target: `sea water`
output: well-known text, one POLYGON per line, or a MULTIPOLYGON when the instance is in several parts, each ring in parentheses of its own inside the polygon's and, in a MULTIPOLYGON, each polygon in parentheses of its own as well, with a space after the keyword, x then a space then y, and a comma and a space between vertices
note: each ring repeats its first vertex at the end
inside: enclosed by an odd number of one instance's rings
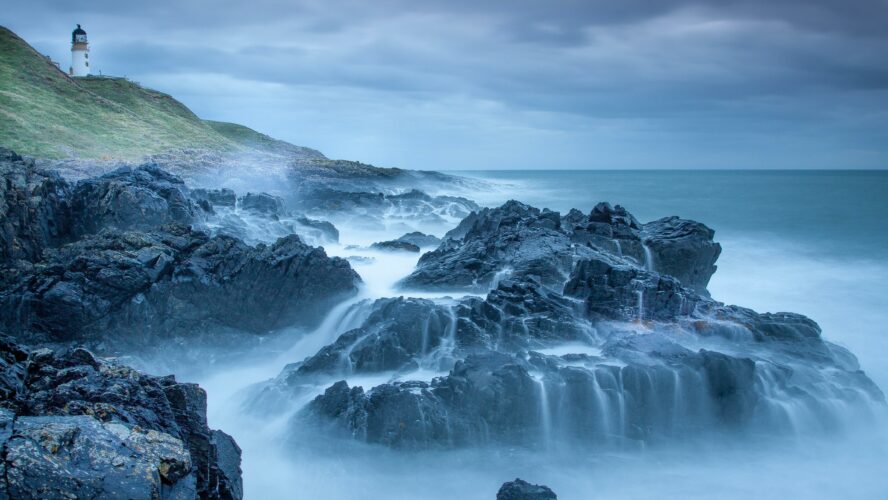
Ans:
MULTIPOLYGON (((839 437, 804 436, 754 441, 723 441, 649 450, 560 455, 558 451, 499 449, 408 452, 346 442, 319 441, 287 423, 298 405, 285 414, 267 418, 244 407, 249 385, 276 375, 286 363, 298 361, 354 323, 360 301, 398 293, 393 284, 411 270, 417 256, 368 255, 373 263, 354 266, 367 282, 359 297, 333 310, 318 330, 300 338, 282 355, 247 366, 230 366, 193 378, 208 390, 210 424, 232 434, 242 447, 246 499, 301 498, 333 500, 359 498, 493 499, 500 483, 517 477, 551 486, 562 500, 594 498, 888 498, 888 479, 883 471, 888 459, 888 426, 884 423, 839 437)), ((714 299, 765 311, 791 311, 807 314, 821 324, 825 338, 849 348, 860 359, 862 367, 882 389, 888 387, 888 332, 888 186, 888 172, 556 171, 461 172, 491 182, 491 190, 456 193, 493 207, 509 199, 565 212, 573 207, 587 212, 600 200, 623 205, 643 223, 669 214, 699 220, 714 229, 724 251, 709 287, 714 299)), ((365 252, 345 247, 393 238, 400 234, 368 234, 340 226, 342 245, 329 248, 328 253, 349 257, 365 252)), ((551 409, 545 382, 539 379, 543 426, 551 426, 551 409)), ((383 374, 349 381, 368 389, 397 375, 383 374)), ((298 404, 323 390, 322 385, 298 404)), ((426 379, 438 373, 417 373, 426 379)), ((189 379, 186 369, 179 377, 189 379)))

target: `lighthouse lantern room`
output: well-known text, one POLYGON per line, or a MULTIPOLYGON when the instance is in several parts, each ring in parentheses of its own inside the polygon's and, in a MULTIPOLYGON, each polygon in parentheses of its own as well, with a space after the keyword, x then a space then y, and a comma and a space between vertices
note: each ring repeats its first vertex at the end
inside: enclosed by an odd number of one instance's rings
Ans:
POLYGON ((72 44, 71 48, 72 60, 69 72, 70 76, 87 76, 90 74, 89 63, 89 50, 87 38, 87 33, 82 29, 79 23, 76 28, 72 33, 72 44))

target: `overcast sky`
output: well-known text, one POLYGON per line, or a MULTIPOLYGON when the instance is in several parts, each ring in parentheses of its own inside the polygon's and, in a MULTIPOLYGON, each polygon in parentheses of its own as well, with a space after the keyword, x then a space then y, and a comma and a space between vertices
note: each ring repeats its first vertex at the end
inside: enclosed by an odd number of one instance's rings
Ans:
POLYGON ((5 2, 0 22, 67 67, 71 31, 80 22, 90 35, 92 68, 110 75, 123 75, 179 98, 203 118, 238 122, 290 142, 319 149, 331 157, 359 160, 383 166, 430 169, 579 168, 888 168, 888 0, 721 0, 702 2, 675 0, 446 0, 249 0, 56 1, 26 0, 5 2))

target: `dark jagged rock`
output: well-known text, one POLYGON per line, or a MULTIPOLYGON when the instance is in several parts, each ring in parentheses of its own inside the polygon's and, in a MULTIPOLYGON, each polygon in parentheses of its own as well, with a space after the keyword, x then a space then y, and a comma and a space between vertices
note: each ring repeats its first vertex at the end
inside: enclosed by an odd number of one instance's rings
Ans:
POLYGON ((387 194, 378 192, 352 191, 344 191, 335 189, 321 188, 304 193, 293 200, 296 208, 310 215, 339 222, 356 223, 364 226, 384 228, 388 225, 400 223, 407 228, 417 224, 442 228, 480 208, 469 199, 447 196, 431 196, 420 191, 414 190, 399 194, 387 194))
POLYGON ((514 481, 507 482, 502 485, 497 494, 496 500, 557 500, 557 496, 549 487, 529 483, 517 477, 514 481))
POLYGON ((391 240, 392 241, 377 242, 372 244, 370 248, 377 250, 388 251, 399 251, 417 253, 421 252, 419 246, 405 241, 391 240))
MULTIPOLYGON (((511 201, 496 209, 484 209, 477 216, 466 219, 474 221, 461 239, 455 239, 451 232, 439 248, 422 256, 415 271, 401 282, 403 286, 419 288, 479 290, 488 288, 498 273, 506 269, 514 276, 536 277, 545 285, 558 286, 564 281, 577 251, 584 253, 591 250, 584 247, 578 249, 561 229, 560 215, 556 212, 542 211, 515 201, 511 201)), ((465 229, 462 223, 457 231, 465 229)))
POLYGON ((104 232, 52 251, 46 263, 24 270, 9 278, 11 285, 0 291, 3 325, 10 333, 43 335, 43 340, 101 339, 111 341, 146 343, 155 338, 179 335, 186 337, 225 328, 257 333, 294 324, 310 325, 319 320, 330 305, 355 291, 359 278, 344 259, 326 257, 323 249, 306 245, 296 236, 284 237, 272 245, 248 246, 236 239, 225 236, 210 237, 201 232, 175 225, 148 232, 104 232))
POLYGON ((237 200, 236 194, 233 190, 225 188, 219 189, 192 189, 190 193, 193 199, 199 202, 206 202, 209 206, 235 207, 237 200))
POLYGON ((305 376, 319 373, 334 374, 341 371, 370 372, 416 368, 418 358, 437 349, 448 335, 456 320, 456 313, 427 299, 381 298, 373 304, 373 310, 361 327, 344 333, 334 342, 300 364, 295 372, 295 376, 305 376))
POLYGON ((427 247, 438 246, 441 242, 441 240, 435 236, 416 231, 402 235, 402 236, 395 240, 412 244, 420 248, 427 247))
POLYGON ((589 324, 574 314, 575 307, 572 302, 535 284, 506 280, 484 300, 475 298, 465 299, 457 303, 408 298, 379 299, 370 306, 371 312, 360 327, 344 333, 333 343, 321 349, 318 353, 291 367, 291 372, 281 376, 290 384, 298 384, 301 377, 312 377, 318 374, 355 373, 414 370, 422 365, 438 368, 443 364, 447 370, 456 356, 496 349, 511 350, 539 348, 553 342, 586 342, 591 335, 589 324))
POLYGON ((721 252, 721 246, 713 241, 714 231, 701 223, 672 216, 648 223, 643 226, 642 236, 653 257, 652 268, 659 273, 673 276, 686 286, 700 293, 707 294, 706 287, 712 275, 716 270, 715 263, 721 252))
POLYGON ((545 286, 560 288, 578 260, 598 257, 603 253, 632 266, 646 269, 673 277, 703 295, 721 247, 712 241, 713 232, 701 224, 676 218, 663 219, 643 226, 623 207, 600 202, 587 216, 574 209, 562 218, 558 213, 534 208, 512 200, 499 208, 482 210, 471 214, 445 236, 445 241, 435 251, 427 253, 420 259, 415 272, 403 280, 403 285, 410 288, 463 289, 484 289, 494 280, 497 273, 507 272, 513 275, 537 277, 545 286))
POLYGON ((344 380, 331 386, 304 409, 293 425, 312 423, 352 438, 393 447, 475 446, 491 443, 537 447, 554 442, 579 447, 693 438, 704 432, 781 432, 802 427, 817 433, 839 428, 844 415, 869 412, 872 406, 884 405, 884 397, 847 350, 824 341, 815 322, 791 313, 764 314, 716 302, 707 296, 704 288, 719 248, 705 226, 677 219, 658 221, 645 230, 623 207, 598 204, 588 216, 573 210, 563 217, 512 201, 499 208, 483 210, 466 218, 435 251, 424 255, 406 284, 475 288, 491 287, 486 297, 441 301, 396 298, 377 301, 360 327, 346 332, 315 356, 289 366, 267 390, 277 398, 301 394, 322 382, 353 373, 393 372, 389 382, 373 387, 350 387, 344 380), (416 369, 450 372, 429 382, 409 380, 416 369), (670 269, 687 283, 657 269, 670 269))
POLYGON ((75 235, 93 234, 103 229, 132 230, 145 230, 169 223, 191 224, 200 212, 198 206, 188 195, 188 191, 182 179, 166 172, 155 165, 144 165, 139 167, 124 167, 98 177, 79 181, 73 190, 71 200, 73 231, 75 235))
POLYGON ((366 390, 339 381, 308 405, 294 425, 316 422, 334 432, 390 447, 425 448, 432 446, 478 446, 490 443, 543 447, 555 441, 578 447, 701 436, 701 432, 755 430, 779 433, 794 427, 782 401, 775 400, 772 391, 779 390, 791 400, 795 418, 801 415, 819 433, 836 427, 830 399, 843 387, 856 387, 843 393, 846 404, 853 406, 884 402, 881 392, 859 372, 833 373, 808 369, 798 373, 755 362, 748 358, 704 350, 690 351, 665 338, 639 335, 618 339, 605 347, 603 355, 624 361, 622 365, 597 359, 554 357, 532 353, 526 357, 493 352, 469 356, 456 364, 449 375, 427 382, 392 382, 366 390))
POLYGON ((596 318, 628 321, 635 319, 648 319, 666 321, 691 314, 697 303, 704 300, 691 290, 683 288, 678 281, 668 276, 652 273, 602 255, 596 258, 583 259, 578 262, 564 288, 565 295, 584 300, 587 314, 596 318))
POLYGON ((325 221, 313 219, 303 216, 298 216, 295 220, 299 225, 317 232, 316 239, 326 240, 334 243, 338 243, 340 234, 337 228, 332 223, 325 221))
POLYGON ((31 261, 39 260, 43 249, 56 246, 67 241, 70 222, 69 197, 70 189, 66 181, 57 174, 37 168, 32 160, 26 159, 5 148, 0 148, 0 218, 0 266, 20 259, 31 261))
POLYGON ((229 435, 208 428, 206 420, 206 394, 197 385, 177 382, 173 377, 156 377, 145 375, 125 366, 103 360, 82 349, 55 352, 45 349, 30 352, 0 336, 0 365, 3 369, 3 399, 0 403, 0 437, 4 445, 2 473, 10 498, 31 498, 92 497, 239 499, 242 495, 239 449, 229 435))
POLYGON ((266 193, 247 193, 238 199, 238 205, 241 209, 248 210, 270 215, 279 215, 283 213, 283 199, 266 193))

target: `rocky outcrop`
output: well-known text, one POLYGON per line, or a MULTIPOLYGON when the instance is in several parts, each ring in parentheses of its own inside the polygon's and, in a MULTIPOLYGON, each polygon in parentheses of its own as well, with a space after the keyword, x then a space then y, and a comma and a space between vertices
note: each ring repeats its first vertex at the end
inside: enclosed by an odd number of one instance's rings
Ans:
POLYGON ((587 216, 576 209, 562 217, 559 213, 535 208, 512 200, 500 207, 472 213, 445 236, 445 241, 435 250, 422 256, 415 271, 401 282, 407 288, 437 289, 484 290, 501 275, 533 277, 547 286, 560 290, 579 259, 607 259, 654 273, 674 277, 684 286, 705 294, 705 287, 715 268, 714 263, 720 253, 720 246, 712 241, 713 231, 699 223, 676 218, 663 219, 643 226, 623 207, 600 203, 587 216))
POLYGON ((603 254, 595 257, 579 260, 564 287, 564 295, 584 300, 586 314, 596 319, 608 319, 630 321, 634 319, 667 321, 691 314, 699 302, 705 300, 691 290, 683 288, 679 281, 669 276, 646 271, 603 254))
POLYGON ((271 215, 280 215, 283 211, 283 200, 279 197, 264 193, 249 193, 238 198, 238 205, 241 209, 254 211, 259 213, 271 215))
MULTIPOLYGON (((498 273, 505 272, 511 275, 533 277, 550 286, 561 286, 574 259, 575 248, 568 235, 561 231, 561 221, 558 212, 542 211, 518 202, 511 201, 496 209, 485 209, 475 216, 467 219, 474 221, 461 240, 453 237, 465 228, 464 223, 456 228, 457 233, 448 233, 446 239, 437 249, 422 256, 415 271, 401 282, 404 287, 479 291, 488 289, 498 273)), ((579 250, 586 253, 586 246, 579 250)))
POLYGON ((343 373, 370 373, 390 371, 407 372, 421 368, 447 371, 455 360, 472 353, 500 350, 512 351, 541 348, 553 342, 587 342, 592 334, 591 326, 575 313, 574 303, 536 284, 508 280, 503 282, 484 299, 470 298, 461 301, 420 299, 402 297, 381 299, 371 304, 356 307, 368 307, 370 311, 360 327, 347 331, 316 354, 289 367, 279 378, 289 385, 296 385, 321 375, 328 378, 343 373))
POLYGON ((706 287, 716 268, 715 263, 721 251, 721 246, 713 241, 714 231, 698 222, 681 219, 677 217, 668 217, 645 224, 641 233, 644 243, 648 249, 653 262, 649 266, 651 270, 674 277, 686 286, 700 293, 707 294, 706 287))
POLYGON ((56 246, 68 240, 70 221, 69 196, 69 186, 58 174, 37 168, 32 160, 24 159, 8 149, 0 148, 0 266, 10 264, 16 260, 34 261, 39 259, 44 249, 56 246))
POLYGON ((173 224, 150 232, 127 232, 107 231, 50 252, 46 263, 17 271, 9 276, 9 284, 0 293, 0 304, 3 308, 2 325, 11 333, 37 335, 52 341, 95 339, 144 343, 160 337, 197 335, 201 332, 229 329, 258 333, 295 324, 310 325, 319 320, 332 304, 355 291, 359 278, 345 260, 327 257, 322 249, 305 245, 296 235, 282 238, 272 245, 251 247, 234 238, 223 236, 210 237, 204 233, 173 224))
POLYGON ((216 206, 229 207, 233 208, 237 203, 237 197, 234 191, 226 188, 216 189, 209 189, 199 188, 191 190, 191 194, 192 198, 206 208, 216 206))
POLYGON ((396 251, 417 253, 421 252, 419 246, 405 241, 392 240, 374 243, 369 247, 372 249, 384 251, 396 251))
POLYGON ((472 355, 457 363, 449 375, 428 382, 414 381, 393 382, 365 390, 339 381, 310 403, 295 425, 315 423, 336 433, 396 448, 425 448, 439 446, 480 446, 494 444, 546 447, 556 443, 579 448, 668 439, 698 438, 708 432, 751 430, 758 432, 786 432, 805 421, 809 432, 825 432, 837 426, 832 399, 844 387, 855 387, 841 396, 848 407, 863 407, 885 401, 880 391, 859 371, 841 369, 842 373, 799 368, 797 373, 770 363, 759 363, 747 357, 705 350, 691 351, 664 335, 618 335, 605 345, 600 356, 581 355, 549 356, 531 352, 525 356, 494 352, 472 355))
POLYGON ((138 167, 124 167, 98 177, 79 181, 73 190, 71 199, 72 217, 72 231, 76 236, 96 233, 103 229, 130 230, 147 230, 168 223, 191 224, 200 214, 199 206, 189 197, 184 181, 154 165, 143 165, 138 167))
POLYGON ((436 247, 441 244, 441 240, 435 236, 416 231, 414 231, 403 235, 395 240, 412 244, 420 248, 427 247, 436 247))
POLYGON ((514 481, 507 482, 503 484, 497 494, 496 500, 557 500, 557 496, 549 487, 529 483, 517 477, 514 481))
POLYGON ((275 396, 305 396, 305 390, 359 373, 392 373, 389 382, 373 387, 352 386, 344 380, 332 384, 297 416, 293 425, 317 425, 332 432, 371 443, 400 448, 456 447, 481 445, 595 447, 694 438, 710 432, 828 432, 841 426, 843 418, 867 416, 873 407, 884 405, 884 395, 862 371, 849 351, 823 340, 816 322, 792 313, 763 314, 713 301, 704 291, 719 250, 705 225, 669 218, 642 227, 623 207, 600 204, 587 215, 574 210, 564 216, 511 201, 500 208, 483 210, 466 218, 435 251, 425 254, 405 284, 489 289, 486 297, 428 300, 398 298, 376 301, 359 328, 347 331, 319 353, 289 367, 272 384, 275 396), (429 380, 428 372, 442 374, 429 380))
POLYGON ((208 428, 206 420, 206 395, 197 385, 179 383, 172 377, 151 377, 124 366, 103 360, 82 349, 55 352, 45 349, 32 352, 0 336, 0 390, 4 396, 0 404, 0 438, 4 451, 1 467, 3 492, 11 498, 59 498, 73 496, 80 498, 173 498, 238 499, 242 497, 240 450, 229 435, 208 428))
POLYGON ((384 228, 395 224, 407 227, 431 227, 444 230, 473 211, 479 209, 478 205, 468 199, 449 196, 431 196, 416 189, 397 194, 364 191, 360 189, 352 191, 324 188, 320 188, 305 192, 294 200, 295 208, 311 216, 332 220, 338 223, 360 224, 365 227, 384 228))

